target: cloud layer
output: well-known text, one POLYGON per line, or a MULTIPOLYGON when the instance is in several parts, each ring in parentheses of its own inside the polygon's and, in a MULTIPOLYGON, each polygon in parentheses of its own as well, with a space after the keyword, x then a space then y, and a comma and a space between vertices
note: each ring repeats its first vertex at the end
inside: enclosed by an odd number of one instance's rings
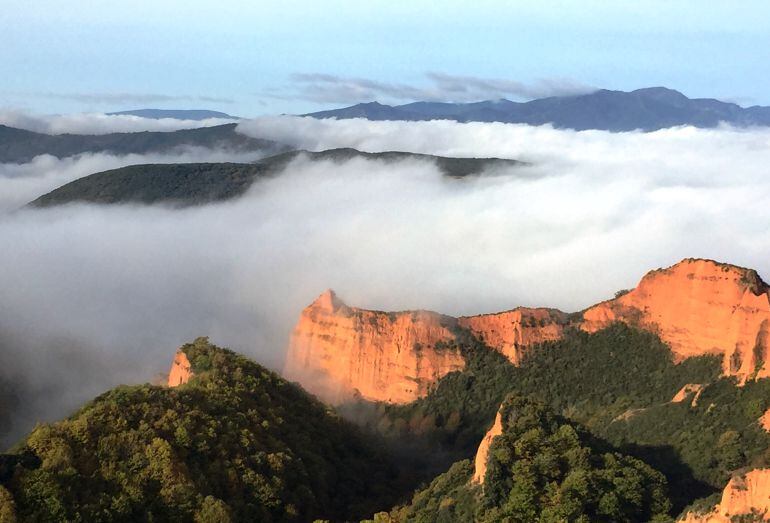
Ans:
POLYGON ((378 101, 395 102, 430 101, 447 102, 472 102, 502 98, 531 99, 552 96, 581 94, 594 91, 592 87, 571 80, 554 78, 529 83, 512 80, 431 72, 425 73, 430 85, 419 85, 385 82, 359 77, 348 77, 319 73, 298 73, 291 76, 293 87, 278 89, 266 94, 275 98, 298 99, 321 103, 352 104, 362 102, 378 101))
POLYGON ((576 132, 518 125, 444 122, 385 122, 316 120, 284 117, 257 120, 240 125, 241 131, 311 149, 350 146, 369 151, 399 150, 455 156, 493 156, 529 160, 534 166, 465 180, 444 179, 432 164, 412 161, 395 164, 356 160, 341 164, 297 160, 279 177, 257 185, 239 201, 196 208, 74 206, 14 213, 0 217, 0 243, 13 247, 0 250, 0 330, 10 342, 0 345, 28 381, 48 383, 45 394, 58 400, 29 417, 57 417, 98 390, 120 382, 137 382, 165 369, 177 344, 201 334, 237 349, 276 369, 281 366, 288 334, 301 308, 330 286, 351 305, 390 310, 425 308, 458 315, 501 310, 520 305, 543 305, 576 311, 635 284, 645 271, 691 256, 709 257, 755 268, 770 276, 770 208, 762 204, 770 195, 766 166, 770 164, 770 132, 681 128, 649 133, 576 132), (88 361, 82 372, 57 363, 61 346, 69 347, 67 361, 88 361))
POLYGON ((107 134, 116 132, 171 131, 219 125, 233 122, 234 120, 215 118, 200 120, 185 120, 169 118, 157 119, 146 118, 130 115, 109 115, 102 113, 79 113, 60 115, 36 115, 28 112, 10 108, 0 109, 0 125, 4 125, 36 132, 50 134, 107 134))

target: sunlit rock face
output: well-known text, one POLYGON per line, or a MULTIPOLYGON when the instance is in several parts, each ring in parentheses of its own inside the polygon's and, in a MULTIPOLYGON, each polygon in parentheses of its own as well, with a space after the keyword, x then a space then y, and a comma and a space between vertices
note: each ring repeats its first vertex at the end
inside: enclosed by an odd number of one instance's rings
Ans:
POLYGON ((705 388, 705 384, 689 383, 683 386, 674 396, 671 401, 673 403, 680 403, 688 400, 691 406, 692 407, 696 407, 702 393, 705 388))
POLYGON ((302 386, 325 401, 336 405, 358 396, 368 400, 407 403, 427 394, 430 386, 447 373, 463 369, 466 364, 458 348, 443 345, 455 338, 452 329, 456 324, 456 319, 427 311, 415 311, 392 313, 360 309, 347 306, 329 289, 303 310, 291 336, 283 374, 288 379, 299 382, 302 386))
POLYGON ((770 433, 770 409, 767 409, 764 413, 759 419, 758 422, 759 424, 765 431, 770 433))
POLYGON ((622 321, 657 333, 671 348, 678 361, 694 356, 714 354, 723 356, 723 371, 724 375, 737 376, 741 382, 753 377, 770 377, 770 365, 765 364, 768 354, 770 323, 770 297, 767 286, 753 270, 702 259, 686 259, 674 266, 649 272, 634 289, 618 298, 601 303, 585 311, 582 329, 593 332, 605 327, 614 321, 622 321))
MULTIPOLYGON (((284 374, 327 402, 338 404, 356 397, 404 404, 423 396, 440 377, 464 367, 465 363, 458 349, 445 343, 454 340, 457 327, 467 329, 516 365, 520 364, 530 348, 540 343, 560 339, 570 322, 568 315, 555 309, 523 307, 499 313, 453 318, 428 311, 415 311, 391 313, 349 307, 328 290, 303 311, 291 335, 284 374)), ((770 294, 767 286, 753 270, 702 259, 686 259, 672 267, 652 271, 645 276, 636 288, 617 298, 589 307, 574 324, 588 332, 594 332, 620 321, 654 332, 670 347, 677 362, 695 356, 713 354, 723 357, 723 374, 737 377, 741 382, 756 377, 770 377, 770 365, 765 365, 770 343, 770 294)))
POLYGON ((176 354, 172 363, 168 377, 168 381, 167 383, 169 387, 175 387, 187 383, 193 375, 190 363, 185 353, 180 350, 176 354))
POLYGON ((754 469, 744 474, 733 477, 723 491, 720 503, 710 512, 706 514, 700 514, 688 513, 681 521, 688 523, 730 523, 734 521, 770 521, 770 469, 754 469))
POLYGON ((555 309, 539 308, 527 308, 521 307, 513 310, 497 313, 458 318, 459 325, 470 330, 477 337, 482 340, 490 347, 497 350, 507 357, 513 364, 518 365, 525 354, 528 347, 543 342, 556 340, 562 337, 567 315, 555 309))
POLYGON ((502 434, 503 430, 501 413, 498 409, 493 425, 487 432, 478 447, 474 462, 474 472, 473 481, 482 484, 484 483, 489 456, 489 450, 494 438, 502 434))

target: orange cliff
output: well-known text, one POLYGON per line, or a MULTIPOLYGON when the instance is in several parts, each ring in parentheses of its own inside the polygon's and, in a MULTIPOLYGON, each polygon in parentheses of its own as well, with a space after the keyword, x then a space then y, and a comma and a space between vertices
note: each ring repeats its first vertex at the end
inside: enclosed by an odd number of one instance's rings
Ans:
POLYGON ((461 327, 469 329, 475 336, 482 340, 490 347, 502 353, 515 365, 519 365, 526 348, 539 343, 556 340, 562 337, 567 315, 555 309, 541 308, 527 308, 521 307, 513 310, 492 314, 488 314, 459 318, 458 322, 461 327))
POLYGON ((456 323, 455 319, 432 312, 420 311, 389 313, 348 307, 330 290, 325 292, 303 311, 292 333, 283 374, 288 379, 295 381, 325 401, 336 405, 357 396, 368 400, 407 403, 427 394, 430 386, 447 373, 463 369, 466 363, 456 346, 444 346, 436 347, 436 343, 454 340, 452 328, 456 323))
POLYGON ((723 356, 723 374, 737 376, 741 382, 751 377, 770 377, 770 365, 763 365, 768 354, 770 323, 770 296, 767 286, 753 270, 702 259, 686 259, 674 266, 649 272, 635 289, 615 299, 595 305, 584 312, 583 330, 592 332, 602 329, 614 321, 622 321, 657 333, 671 348, 678 362, 689 357, 711 354, 723 356))
MULTIPOLYGON (((454 340, 454 326, 470 330, 474 335, 518 366, 527 348, 539 343, 561 339, 568 324, 568 315, 555 309, 523 307, 500 313, 454 318, 426 311, 390 313, 352 308, 341 302, 332 291, 327 291, 303 311, 291 337, 284 373, 287 378, 297 381, 324 400, 337 404, 358 395, 366 399, 402 403, 410 402, 426 394, 432 384, 447 373, 464 368, 465 363, 457 348, 436 348, 436 343, 454 340)), ((585 310, 579 327, 593 333, 618 320, 654 332, 670 346, 677 362, 690 357, 709 354, 722 355, 724 374, 737 376, 741 382, 751 377, 770 377, 770 364, 766 365, 770 340, 770 294, 767 286, 753 270, 702 259, 687 259, 671 267, 652 271, 644 276, 636 288, 615 299, 603 302, 585 310)))
POLYGON ((688 513, 681 521, 685 523, 729 523, 736 520, 742 516, 751 517, 746 521, 770 521, 770 469, 754 469, 742 475, 734 476, 728 483, 723 492, 720 503, 710 512, 705 514, 688 513))
POLYGON ((169 372, 167 383, 169 387, 175 387, 187 383, 193 375, 190 363, 186 355, 183 351, 179 350, 176 353, 169 372))
POLYGON ((492 426, 485 435, 480 444, 475 457, 474 464, 474 470, 473 481, 482 484, 484 483, 489 456, 489 451, 494 438, 502 434, 503 430, 502 421, 502 416, 499 409, 492 426))

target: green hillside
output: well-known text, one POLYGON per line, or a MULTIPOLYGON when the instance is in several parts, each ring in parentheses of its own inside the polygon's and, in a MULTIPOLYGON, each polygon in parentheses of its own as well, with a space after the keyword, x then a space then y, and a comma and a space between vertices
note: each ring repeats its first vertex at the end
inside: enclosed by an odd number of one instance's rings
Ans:
POLYGON ((18 448, 16 454, 0 458, 0 467, 25 454, 40 458, 11 468, 13 473, 0 476, 0 514, 14 512, 19 521, 309 521, 315 518, 352 519, 393 504, 394 470, 383 454, 365 441, 357 429, 340 419, 304 391, 247 359, 200 339, 182 347, 197 375, 187 384, 174 389, 147 385, 120 387, 101 395, 64 421, 38 426, 18 448))
POLYGON ((446 176, 458 178, 521 165, 518 161, 492 158, 449 158, 399 152, 366 153, 351 149, 333 149, 319 152, 293 151, 272 156, 252 164, 218 163, 136 165, 93 174, 66 184, 38 198, 29 205, 36 207, 47 207, 76 202, 84 202, 104 204, 127 203, 151 204, 162 203, 180 206, 197 205, 231 199, 241 195, 256 181, 265 177, 277 174, 290 162, 301 155, 311 161, 329 161, 338 163, 358 158, 388 162, 411 160, 435 163, 446 176))
POLYGON ((719 378, 720 364, 715 357, 692 358, 674 365, 670 349, 653 334, 619 324, 595 333, 568 330, 564 339, 536 346, 518 368, 501 355, 466 333, 461 333, 459 344, 467 362, 466 369, 444 376, 428 396, 407 405, 357 404, 344 406, 342 411, 370 429, 394 441, 410 441, 418 458, 425 460, 424 466, 446 470, 451 462, 472 457, 501 402, 509 392, 537 398, 558 414, 584 427, 626 453, 641 459, 665 474, 672 489, 674 514, 693 501, 718 491, 725 485, 732 472, 746 466, 761 466, 770 461, 770 437, 756 421, 770 404, 770 380, 764 379, 739 387, 732 378, 719 378), (674 404, 669 400, 687 383, 707 384, 696 406, 690 406, 690 400, 674 404))
POLYGON ((521 396, 509 396, 501 406, 502 434, 494 439, 489 452, 488 465, 483 486, 472 481, 473 466, 468 459, 454 464, 448 472, 439 476, 426 488, 416 493, 411 502, 395 509, 389 514, 379 514, 375 520, 401 522, 448 522, 471 521, 492 523, 502 521, 526 523, 563 521, 591 523, 608 522, 667 521, 671 506, 665 477, 641 461, 615 451, 580 427, 560 416, 555 415, 543 404, 521 396))

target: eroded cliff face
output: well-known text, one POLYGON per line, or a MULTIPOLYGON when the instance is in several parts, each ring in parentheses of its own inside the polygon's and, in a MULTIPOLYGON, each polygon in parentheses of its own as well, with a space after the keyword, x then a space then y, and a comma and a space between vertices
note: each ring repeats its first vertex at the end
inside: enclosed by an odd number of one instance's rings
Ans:
POLYGON ((474 472, 473 481, 483 485, 487 468, 490 447, 494 438, 502 434, 503 429, 501 413, 498 409, 496 417, 492 426, 485 435, 480 444, 475 457, 474 464, 474 472))
POLYGON ((755 516, 751 521, 770 521, 770 469, 754 469, 745 474, 733 477, 725 488, 720 502, 713 511, 702 515, 688 513, 682 521, 689 523, 729 523, 737 517, 744 516, 755 516))
POLYGON ((504 355, 515 365, 519 364, 528 347, 538 343, 556 340, 562 337, 567 315, 555 309, 541 308, 520 308, 499 313, 458 318, 459 325, 472 331, 475 336, 481 339, 489 346, 499 351, 504 355))
POLYGON ((167 383, 169 387, 175 387, 188 382, 193 375, 190 363, 185 353, 180 350, 176 352, 176 353, 169 372, 167 383))
POLYGON ((465 362, 458 349, 435 344, 454 340, 451 329, 457 320, 433 312, 421 311, 390 313, 353 308, 346 305, 330 290, 322 294, 309 306, 303 310, 291 336, 283 374, 288 379, 299 382, 303 387, 329 403, 339 404, 359 395, 364 399, 400 403, 408 403, 426 394, 431 386, 443 375, 464 368, 465 362))
POLYGON ((723 374, 736 376, 742 381, 754 376, 770 377, 770 365, 766 365, 770 340, 770 297, 767 286, 753 270, 703 259, 687 259, 669 268, 652 271, 643 278, 637 287, 621 297, 601 303, 585 311, 582 329, 592 332, 605 327, 614 321, 622 321, 657 333, 663 341, 669 344, 677 360, 699 355, 714 354, 723 356, 723 374))

